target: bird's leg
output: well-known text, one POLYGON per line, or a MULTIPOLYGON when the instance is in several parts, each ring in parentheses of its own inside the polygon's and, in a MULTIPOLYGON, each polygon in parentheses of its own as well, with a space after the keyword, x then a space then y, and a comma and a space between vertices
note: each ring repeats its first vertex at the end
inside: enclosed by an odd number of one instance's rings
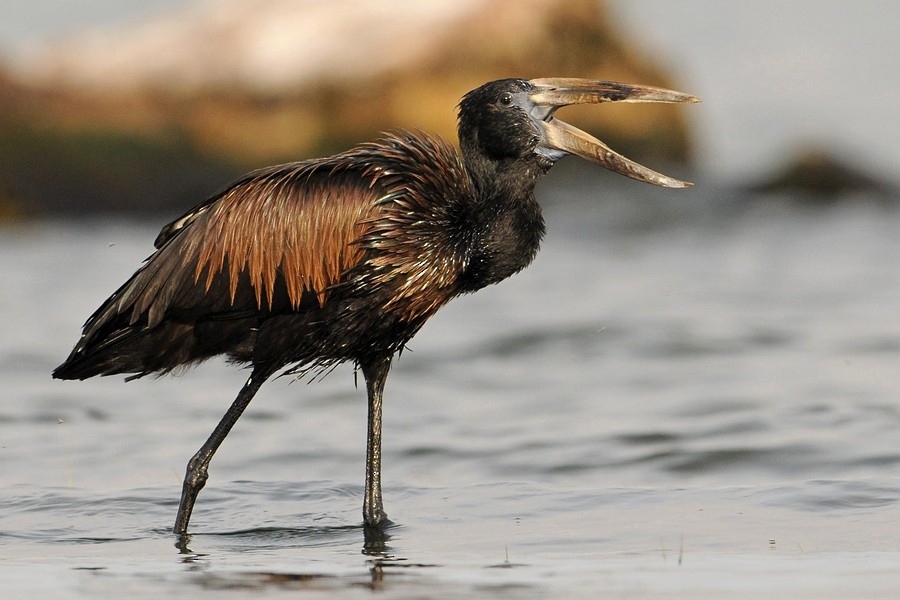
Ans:
POLYGON ((208 478, 208 466, 216 451, 246 408, 260 387, 272 372, 270 369, 257 366, 253 370, 243 387, 226 413, 220 421, 208 439, 188 463, 179 507, 174 528, 174 533, 184 535, 186 531, 197 496, 205 484, 208 478))
POLYGON ((387 523, 388 519, 383 507, 381 488, 381 451, 382 429, 382 399, 385 382, 390 368, 391 357, 367 362, 361 365, 366 384, 368 399, 368 426, 366 464, 365 493, 363 507, 364 526, 377 528, 387 523))

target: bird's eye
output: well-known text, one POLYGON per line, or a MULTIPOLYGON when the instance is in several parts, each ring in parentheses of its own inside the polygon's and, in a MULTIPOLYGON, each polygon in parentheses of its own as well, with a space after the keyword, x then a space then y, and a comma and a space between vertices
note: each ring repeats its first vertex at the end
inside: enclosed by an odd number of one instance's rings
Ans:
POLYGON ((512 94, 506 93, 502 94, 499 99, 500 104, 504 106, 508 106, 512 104, 513 99, 511 95, 512 94))

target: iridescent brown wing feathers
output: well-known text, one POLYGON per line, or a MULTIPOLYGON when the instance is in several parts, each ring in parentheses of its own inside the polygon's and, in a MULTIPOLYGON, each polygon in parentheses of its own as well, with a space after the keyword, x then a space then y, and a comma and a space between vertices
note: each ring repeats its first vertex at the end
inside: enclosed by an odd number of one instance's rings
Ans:
MULTIPOLYGON (((241 274, 245 272, 254 291, 256 309, 271 308, 277 276, 283 276, 291 308, 297 310, 305 292, 313 292, 321 305, 326 301, 329 287, 339 281, 342 273, 362 259, 362 249, 352 243, 364 233, 365 221, 373 216, 379 194, 377 188, 366 187, 357 174, 331 175, 327 178, 318 177, 307 169, 297 169, 292 172, 257 178, 242 188, 229 190, 211 207, 199 216, 192 227, 202 229, 202 241, 195 243, 182 264, 187 271, 192 269, 195 282, 208 291, 217 277, 226 276, 230 302, 234 305, 241 274)), ((199 237, 198 232, 192 232, 192 241, 199 237)))
MULTIPOLYGON (((320 303, 326 300, 329 288, 338 282, 342 273, 359 261, 364 250, 353 241, 365 234, 366 222, 378 213, 379 190, 355 172, 336 173, 319 162, 286 165, 256 172, 166 227, 159 237, 160 249, 86 322, 84 334, 75 351, 95 343, 106 344, 101 338, 113 333, 107 329, 114 322, 151 329, 173 311, 199 317, 213 314, 225 319, 229 313, 243 314, 271 308, 276 280, 282 278, 291 308, 296 308, 313 293, 320 303), (227 294, 208 294, 211 287, 226 288, 227 294)), ((117 334, 105 341, 114 343, 117 334)))
POLYGON ((466 257, 452 253, 453 240, 445 239, 448 220, 465 219, 465 200, 473 195, 457 153, 443 141, 409 134, 399 134, 331 158, 274 167, 253 172, 163 228, 156 242, 158 249, 139 270, 90 317, 71 358, 103 350, 168 321, 189 322, 204 319, 239 319, 273 310, 273 300, 279 300, 278 311, 295 311, 305 302, 325 304, 333 287, 365 259, 367 268, 357 274, 362 285, 391 287, 396 293, 384 308, 407 319, 426 317, 452 297, 456 274, 463 269, 466 257))
POLYGON ((459 155, 452 147, 438 139, 405 134, 400 138, 388 138, 395 143, 377 150, 396 169, 379 167, 379 180, 387 192, 378 202, 383 211, 378 218, 373 219, 360 241, 361 245, 374 251, 368 261, 380 280, 377 284, 390 286, 393 295, 383 309, 401 314, 404 319, 411 320, 430 316, 457 292, 457 279, 466 267, 469 257, 466 253, 472 245, 460 243, 456 236, 467 236, 471 230, 469 213, 476 195, 459 155))

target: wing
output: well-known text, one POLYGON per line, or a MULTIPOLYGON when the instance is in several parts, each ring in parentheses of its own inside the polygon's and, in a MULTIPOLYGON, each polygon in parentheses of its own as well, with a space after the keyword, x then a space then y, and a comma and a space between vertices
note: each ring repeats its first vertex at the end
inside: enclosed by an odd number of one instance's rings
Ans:
MULTIPOLYGON (((165 227, 157 240, 160 246, 141 268, 86 321, 83 334, 66 363, 56 373, 61 377, 93 355, 116 353, 159 325, 165 320, 188 324, 203 320, 237 320, 272 310, 277 295, 280 310, 296 310, 302 302, 326 302, 330 287, 339 282, 342 274, 359 262, 365 250, 353 242, 366 233, 366 223, 378 213, 379 188, 358 170, 324 161, 312 161, 269 168, 252 173, 165 227)), ((201 357, 178 358, 184 363, 201 357)))
POLYGON ((278 277, 282 276, 291 308, 297 309, 303 297, 313 293, 321 304, 326 300, 329 287, 339 281, 341 274, 361 260, 362 249, 352 243, 364 233, 365 222, 377 208, 378 192, 353 171, 327 172, 301 163, 260 172, 227 190, 214 200, 178 220, 163 240, 160 248, 117 295, 109 310, 119 314, 130 313, 130 322, 134 323, 146 316, 148 327, 154 327, 168 311, 202 310, 206 302, 214 313, 224 306, 236 311, 271 309, 278 277), (239 295, 244 301, 238 303, 239 287, 251 287, 252 305, 247 305, 245 292, 239 295), (227 290, 227 298, 210 298, 210 290, 227 290))
POLYGON ((456 240, 448 238, 448 221, 466 219, 464 198, 472 197, 467 178, 455 150, 442 141, 402 134, 326 159, 281 165, 251 173, 163 228, 156 241, 157 252, 87 320, 82 337, 68 359, 54 374, 59 377, 84 377, 99 373, 164 371, 223 352, 231 352, 260 316, 297 311, 307 303, 324 305, 333 289, 351 276, 361 291, 389 288, 394 292, 381 308, 405 319, 426 318, 452 296, 457 272, 463 270, 465 257, 455 254, 456 240), (219 323, 215 334, 193 335, 195 324, 219 323), (161 349, 149 360, 141 359, 142 351, 155 343, 161 349))

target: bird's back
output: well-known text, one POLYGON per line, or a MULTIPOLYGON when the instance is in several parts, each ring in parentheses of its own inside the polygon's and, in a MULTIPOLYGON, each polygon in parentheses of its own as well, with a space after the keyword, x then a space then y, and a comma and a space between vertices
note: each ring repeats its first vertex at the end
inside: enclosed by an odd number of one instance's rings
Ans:
POLYGON ((223 353, 240 362, 321 365, 360 358, 364 352, 395 352, 414 334, 426 319, 458 292, 458 278, 466 267, 465 223, 474 192, 456 151, 440 139, 401 133, 329 158, 277 166, 250 173, 164 228, 157 239, 157 252, 88 319, 82 336, 67 360, 53 374, 66 380, 126 372, 135 376, 168 371, 223 353))

